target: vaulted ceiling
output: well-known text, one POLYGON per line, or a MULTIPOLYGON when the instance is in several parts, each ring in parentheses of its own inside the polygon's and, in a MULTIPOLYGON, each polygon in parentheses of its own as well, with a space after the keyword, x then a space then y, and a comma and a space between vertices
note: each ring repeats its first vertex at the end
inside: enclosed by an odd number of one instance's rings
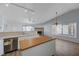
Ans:
POLYGON ((78 9, 79 8, 79 4, 75 3, 17 3, 17 5, 22 6, 26 8, 34 10, 34 12, 30 12, 26 10, 26 12, 24 8, 21 8, 16 6, 12 4, 8 4, 8 6, 5 5, 7 4, 0 4, 0 17, 4 17, 5 21, 5 22, 9 23, 13 23, 26 24, 38 24, 46 22, 56 17, 56 12, 58 12, 58 16, 70 11, 74 9, 78 9), (29 21, 27 20, 32 19, 29 21))

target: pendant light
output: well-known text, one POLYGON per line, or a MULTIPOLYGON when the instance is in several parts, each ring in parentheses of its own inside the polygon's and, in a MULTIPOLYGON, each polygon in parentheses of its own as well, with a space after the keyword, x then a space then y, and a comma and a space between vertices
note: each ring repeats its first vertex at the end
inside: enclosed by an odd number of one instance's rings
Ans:
POLYGON ((57 15, 58 13, 56 11, 56 21, 55 25, 57 26, 58 24, 57 19, 57 15))

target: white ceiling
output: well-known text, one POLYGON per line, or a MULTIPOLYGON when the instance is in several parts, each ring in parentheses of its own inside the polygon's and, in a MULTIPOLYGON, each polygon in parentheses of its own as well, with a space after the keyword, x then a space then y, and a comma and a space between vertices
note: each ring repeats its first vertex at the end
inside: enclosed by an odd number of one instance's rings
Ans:
POLYGON ((75 3, 76 4, 70 3, 62 3, 64 4, 60 3, 21 3, 17 4, 20 5, 24 7, 29 8, 35 11, 34 13, 26 12, 25 12, 23 8, 17 7, 11 4, 10 3, 8 7, 5 6, 5 4, 0 4, 0 16, 3 16, 6 20, 7 18, 6 22, 11 23, 16 23, 27 24, 27 20, 29 18, 33 19, 32 20, 32 22, 28 22, 30 24, 34 24, 43 23, 47 21, 51 20, 51 19, 56 17, 56 10, 58 12, 58 16, 63 14, 74 9, 78 9, 79 8, 79 4, 75 3))

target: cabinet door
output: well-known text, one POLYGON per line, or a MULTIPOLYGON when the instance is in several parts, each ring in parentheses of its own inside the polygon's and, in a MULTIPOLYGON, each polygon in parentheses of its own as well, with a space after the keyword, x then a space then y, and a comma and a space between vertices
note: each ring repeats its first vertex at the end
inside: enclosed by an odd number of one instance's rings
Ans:
POLYGON ((0 40, 0 54, 1 56, 4 52, 3 44, 3 40, 0 40))

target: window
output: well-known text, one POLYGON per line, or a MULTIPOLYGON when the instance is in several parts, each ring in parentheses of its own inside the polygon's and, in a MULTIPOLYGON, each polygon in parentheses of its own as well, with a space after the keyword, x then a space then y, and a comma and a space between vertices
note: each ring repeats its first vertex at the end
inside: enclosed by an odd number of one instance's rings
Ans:
POLYGON ((77 32, 76 34, 77 28, 77 23, 70 23, 69 26, 69 33, 72 37, 74 35, 75 38, 76 36, 77 32))
POLYGON ((58 34, 62 34, 62 25, 60 23, 58 26, 57 24, 56 33, 58 34))
POLYGON ((56 34, 56 25, 52 25, 52 34, 56 34))
POLYGON ((76 37, 77 35, 76 36, 77 32, 76 34, 77 28, 77 23, 68 23, 70 24, 65 24, 61 25, 63 24, 59 24, 56 26, 57 25, 52 25, 52 33, 55 35, 60 35, 58 34, 63 35, 64 35, 76 37))
POLYGON ((61 24, 57 25, 58 26, 54 25, 52 26, 53 32, 53 34, 62 34, 62 24, 61 24))
POLYGON ((34 31, 34 27, 30 26, 23 26, 22 29, 23 27, 23 31, 34 31))
POLYGON ((68 25, 63 25, 63 29, 61 30, 63 30, 63 34, 69 34, 68 25))

